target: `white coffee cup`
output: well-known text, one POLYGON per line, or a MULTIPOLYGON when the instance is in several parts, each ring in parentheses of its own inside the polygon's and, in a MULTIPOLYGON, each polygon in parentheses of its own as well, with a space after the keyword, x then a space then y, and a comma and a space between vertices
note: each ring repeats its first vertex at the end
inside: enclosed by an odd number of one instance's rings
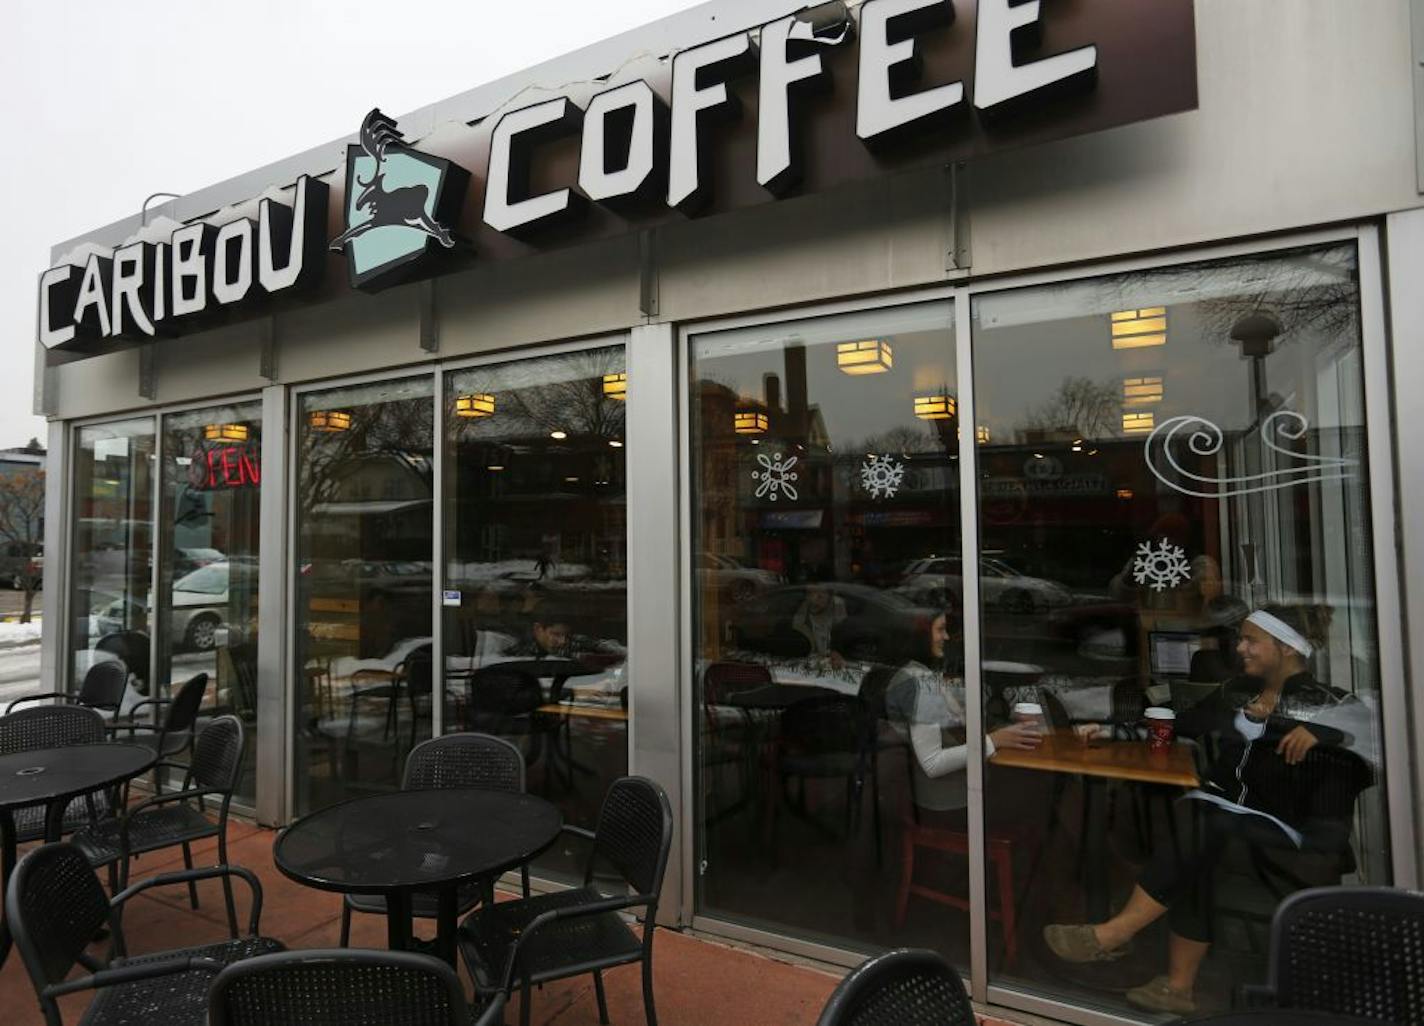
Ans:
POLYGON ((1014 722, 1030 725, 1041 731, 1045 728, 1045 719, 1043 709, 1040 704, 1031 702, 1019 702, 1013 706, 1011 715, 1014 722))
POLYGON ((1174 741, 1175 723, 1175 713, 1170 709, 1159 707, 1148 707, 1143 714, 1147 723, 1149 748, 1153 751, 1165 751, 1171 747, 1174 741))

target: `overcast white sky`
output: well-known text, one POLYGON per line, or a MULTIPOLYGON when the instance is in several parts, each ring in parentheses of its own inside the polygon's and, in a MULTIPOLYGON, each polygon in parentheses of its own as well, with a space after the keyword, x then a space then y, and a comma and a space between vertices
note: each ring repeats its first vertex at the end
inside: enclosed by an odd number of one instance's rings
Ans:
POLYGON ((371 106, 397 115, 697 4, 695 0, 621 0, 596 5, 570 0, 398 0, 242 0, 225 4, 180 0, 21 0, 6 6, 0 37, 0 91, 11 152, 0 171, 0 334, 4 373, 0 373, 0 449, 46 434, 43 420, 32 415, 36 277, 48 264, 51 245, 139 211, 145 197, 156 191, 186 193, 355 131, 371 106))

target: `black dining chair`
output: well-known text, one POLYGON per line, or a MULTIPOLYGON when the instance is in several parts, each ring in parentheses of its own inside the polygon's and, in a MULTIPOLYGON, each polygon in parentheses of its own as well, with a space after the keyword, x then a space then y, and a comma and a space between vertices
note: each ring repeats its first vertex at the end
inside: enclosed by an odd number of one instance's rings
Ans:
POLYGON ((1313 888, 1297 892, 1282 901, 1273 918, 1266 985, 1242 988, 1247 1004, 1300 1011, 1314 1011, 1401 1024, 1424 1023, 1424 894, 1391 888, 1338 886, 1313 888))
POLYGON ((399 952, 336 949, 296 951, 266 955, 228 966, 213 982, 209 996, 209 1026, 493 1026, 501 1022, 506 997, 500 991, 472 1024, 459 978, 446 963, 427 955, 399 952))
POLYGON ((527 737, 531 740, 525 756, 526 764, 532 764, 542 752, 544 736, 548 731, 549 724, 538 717, 535 712, 544 704, 544 693, 538 679, 531 674, 494 664, 477 670, 466 679, 465 725, 467 729, 502 737, 527 737))
POLYGON ((144 745, 153 749, 159 761, 154 768, 154 792, 162 792, 162 768, 168 768, 173 759, 187 751, 193 742, 197 721, 209 680, 207 673, 199 673, 180 686, 171 698, 150 698, 135 704, 122 720, 116 718, 108 727, 117 739, 129 743, 144 745), (150 709, 163 712, 162 720, 156 724, 139 722, 140 710, 150 709))
POLYGON ((126 666, 128 673, 132 675, 140 692, 147 693, 151 653, 151 644, 149 635, 145 632, 137 630, 126 630, 109 633, 103 636, 94 644, 94 651, 107 653, 116 657, 126 666))
POLYGON ((517 978, 522 990, 520 1026, 530 1026, 532 985, 593 972, 600 1023, 608 1023, 602 970, 641 961, 645 1015, 649 1026, 656 1026, 652 971, 652 950, 658 901, 670 851, 673 823, 671 807, 663 788, 648 778, 629 776, 613 782, 604 800, 595 832, 566 825, 563 831, 593 842, 582 887, 488 905, 469 915, 459 930, 459 946, 478 995, 490 995, 501 989, 508 994, 517 978), (593 887, 594 869, 598 862, 607 863, 621 878, 627 889, 623 895, 607 896, 593 887), (644 910, 642 938, 635 934, 619 913, 630 909, 644 910))
POLYGON ((80 687, 76 692, 55 692, 26 695, 11 701, 5 711, 7 715, 24 703, 53 700, 117 714, 121 707, 126 691, 128 671, 118 660, 104 660, 93 664, 86 672, 80 687))
POLYGON ((96 993, 82 1020, 85 1026, 132 1026, 143 1023, 162 1023, 166 1026, 202 1026, 206 1021, 208 987, 223 965, 248 957, 283 950, 282 943, 259 935, 263 891, 255 875, 237 866, 220 866, 163 874, 136 884, 109 899, 83 853, 70 843, 52 843, 37 848, 20 860, 6 893, 6 919, 48 1026, 63 1026, 58 997, 91 989, 96 993), (253 894, 247 936, 239 936, 234 924, 229 941, 129 957, 119 914, 126 901, 152 888, 221 877, 228 885, 234 875, 246 881, 253 894), (97 958, 86 951, 96 934, 107 927, 112 943, 107 958, 97 958), (76 963, 89 972, 69 980, 68 976, 76 963))
MULTIPOLYGON (((22 709, 0 718, 0 755, 76 745, 104 743, 107 739, 104 721, 94 709, 78 705, 52 705, 22 709)), ((73 799, 64 812, 62 832, 71 833, 106 816, 113 806, 113 796, 104 790, 73 799)), ((20 807, 12 812, 18 844, 44 839, 45 833, 46 805, 20 807)), ((111 875, 111 883, 117 885, 117 878, 111 875)))
MULTIPOLYGON (((199 734, 190 763, 186 766, 170 763, 166 767, 184 771, 181 789, 151 797, 127 809, 121 817, 101 820, 73 834, 73 842, 94 867, 118 865, 119 887, 127 886, 130 860, 136 855, 181 845, 185 867, 192 869, 192 843, 211 837, 217 838, 218 863, 227 864, 226 834, 232 793, 240 777, 245 745, 245 729, 238 718, 229 714, 214 719, 199 734), (206 816, 206 798, 216 798, 218 806, 216 821, 206 816)), ((224 894, 230 928, 236 932, 236 915, 230 881, 224 878, 224 894)), ((199 908, 196 884, 189 884, 190 902, 193 909, 199 908)))
MULTIPOLYGON (((458 788, 475 788, 514 793, 525 792, 525 768, 523 756, 514 745, 500 738, 478 733, 458 733, 430 739, 415 746, 406 762, 402 789, 407 790, 458 788)), ((349 945, 352 912, 386 915, 386 899, 381 895, 344 894, 339 942, 342 949, 349 945)), ((467 913, 483 899, 492 900, 493 880, 471 882, 458 890, 459 915, 467 913)), ((412 902, 412 915, 432 919, 439 917, 437 896, 430 892, 415 892, 412 902)), ((528 865, 521 867, 523 894, 527 898, 531 892, 528 865)))
POLYGON ((897 949, 870 959, 844 978, 831 995, 817 1020, 817 1026, 976 1026, 977 1021, 959 974, 937 952, 921 949, 897 949))
POLYGON ((803 819, 819 825, 810 815, 806 802, 806 783, 808 779, 841 780, 845 786, 844 835, 849 837, 858 826, 863 793, 869 783, 872 799, 874 835, 877 848, 877 863, 881 858, 881 825, 878 785, 872 774, 879 764, 870 757, 873 739, 868 732, 869 717, 859 696, 833 694, 812 697, 788 706, 781 714, 781 729, 776 762, 784 795, 787 780, 799 780, 798 797, 794 807, 803 819))

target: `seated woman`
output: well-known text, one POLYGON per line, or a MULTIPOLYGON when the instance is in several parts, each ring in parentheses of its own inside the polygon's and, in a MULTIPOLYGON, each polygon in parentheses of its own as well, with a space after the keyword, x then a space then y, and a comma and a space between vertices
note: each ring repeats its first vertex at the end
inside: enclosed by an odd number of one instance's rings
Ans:
POLYGON ((1328 607, 1271 605, 1253 612, 1243 623, 1237 649, 1247 676, 1232 679, 1207 700, 1178 715, 1177 732, 1215 749, 1201 786, 1184 797, 1196 814, 1194 842, 1179 854, 1174 847, 1157 855, 1144 870, 1124 909, 1102 924, 1046 925, 1043 938, 1055 955, 1068 962, 1110 961, 1121 956, 1130 939, 1165 914, 1169 923, 1168 973, 1127 992, 1130 1003, 1152 1011, 1185 1014, 1195 1011, 1193 993, 1198 971, 1211 943, 1211 879, 1231 841, 1253 848, 1340 854, 1346 853, 1355 796, 1371 781, 1368 765, 1345 750, 1347 734, 1322 722, 1350 697, 1313 679, 1308 659, 1325 644, 1331 615, 1328 607))
MULTIPOLYGON (((952 665, 955 669, 962 660, 948 656, 948 616, 942 612, 932 621, 921 660, 911 660, 898 669, 886 689, 886 707, 891 720, 906 729, 915 757, 913 791, 921 825, 962 831, 967 829, 967 778, 968 748, 965 727, 965 703, 962 673, 948 673, 952 665)), ((988 733, 985 742, 986 758, 999 749, 1036 749, 1043 737, 1033 725, 1013 723, 988 733)))

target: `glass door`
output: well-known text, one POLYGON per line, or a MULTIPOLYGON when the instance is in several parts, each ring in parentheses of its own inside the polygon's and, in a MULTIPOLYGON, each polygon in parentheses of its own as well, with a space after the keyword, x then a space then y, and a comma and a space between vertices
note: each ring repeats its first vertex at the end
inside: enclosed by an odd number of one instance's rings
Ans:
POLYGON ((966 710, 962 646, 957 393, 953 304, 931 302, 698 334, 691 338, 689 367, 698 879, 696 906, 702 915, 842 948, 933 946, 963 968, 969 966, 969 868, 966 710))
POLYGON ((295 765, 297 815, 349 797, 398 788, 407 751, 431 732, 431 689, 434 412, 432 378, 427 376, 343 387, 301 394, 297 405, 295 494, 295 662, 298 692, 295 765))

